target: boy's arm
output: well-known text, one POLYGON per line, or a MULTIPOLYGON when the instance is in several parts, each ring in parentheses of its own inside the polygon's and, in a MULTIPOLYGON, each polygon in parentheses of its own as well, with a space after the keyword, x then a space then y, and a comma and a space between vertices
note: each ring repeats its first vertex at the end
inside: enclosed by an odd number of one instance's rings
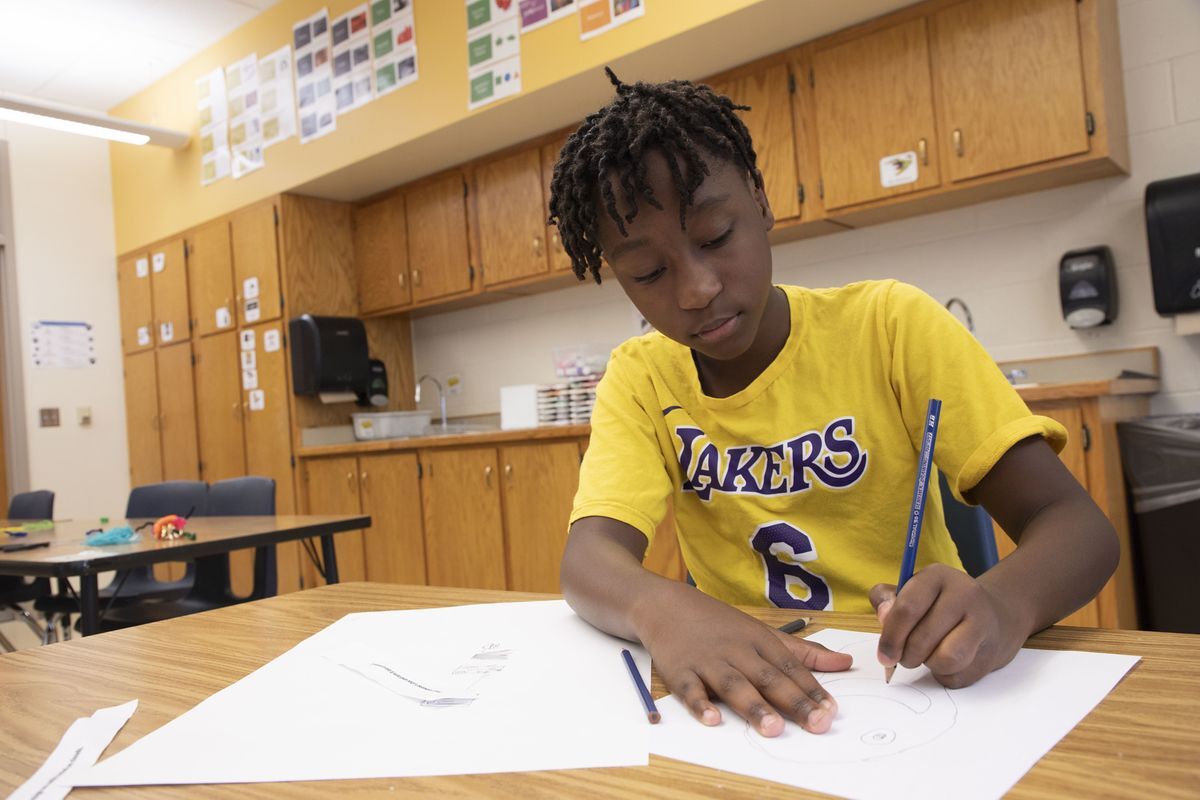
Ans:
POLYGON ((648 540, 632 526, 604 517, 585 517, 573 523, 562 562, 561 585, 568 603, 584 620, 609 633, 645 644, 669 690, 704 724, 718 725, 721 717, 710 696, 724 702, 766 737, 783 732, 783 716, 816 733, 829 730, 837 705, 815 680, 809 670, 834 671, 850 667, 850 657, 779 632, 688 585, 658 576, 641 566, 648 540))
POLYGON ((919 571, 897 597, 893 586, 881 585, 872 589, 871 598, 884 625, 880 643, 880 662, 911 667, 924 663, 941 683, 954 687, 969 685, 993 670, 1008 663, 1031 634, 1051 625, 1092 599, 1116 569, 1120 548, 1110 522, 1041 437, 1032 437, 1013 445, 971 492, 969 500, 980 503, 1018 545, 1016 551, 976 580, 950 567, 936 566, 919 571))

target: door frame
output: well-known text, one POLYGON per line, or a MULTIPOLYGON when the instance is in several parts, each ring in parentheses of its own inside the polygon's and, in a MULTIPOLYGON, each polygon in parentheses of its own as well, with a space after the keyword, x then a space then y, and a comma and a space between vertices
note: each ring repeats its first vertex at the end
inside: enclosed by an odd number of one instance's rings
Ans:
POLYGON ((0 375, 4 387, 0 391, 0 439, 3 443, 3 464, 0 473, 0 492, 5 505, 12 493, 29 489, 28 439, 25 424, 25 407, 21 326, 13 230, 11 180, 8 142, 0 138, 0 375))

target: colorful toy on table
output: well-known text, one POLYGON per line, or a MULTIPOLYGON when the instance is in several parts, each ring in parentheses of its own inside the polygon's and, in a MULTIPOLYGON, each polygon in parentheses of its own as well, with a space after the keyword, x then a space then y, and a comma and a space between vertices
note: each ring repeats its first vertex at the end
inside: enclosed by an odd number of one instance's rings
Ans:
POLYGON ((183 530, 187 522, 187 518, 177 515, 166 515, 153 523, 153 532, 156 539, 161 540, 172 540, 180 538, 186 538, 190 540, 195 540, 195 534, 183 530))
POLYGON ((106 546, 133 543, 139 541, 142 536, 128 526, 118 526, 108 530, 96 529, 85 534, 85 543, 90 546, 106 546))
POLYGON ((54 528, 54 523, 49 520, 38 520, 24 523, 20 525, 0 528, 0 530, 12 537, 23 537, 32 532, 46 530, 50 530, 54 528))

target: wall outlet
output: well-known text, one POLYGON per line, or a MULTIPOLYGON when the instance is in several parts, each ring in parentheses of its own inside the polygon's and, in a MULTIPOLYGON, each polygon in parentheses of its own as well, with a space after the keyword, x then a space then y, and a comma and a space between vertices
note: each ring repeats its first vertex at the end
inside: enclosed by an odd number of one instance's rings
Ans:
POLYGON ((92 411, 91 407, 82 406, 76 408, 77 416, 77 422, 80 427, 90 427, 92 423, 92 411))
POLYGON ((40 427, 60 427, 59 408, 39 408, 40 422, 40 427))
POLYGON ((447 377, 445 383, 447 396, 456 396, 461 394, 462 386, 462 380, 460 375, 452 374, 447 377))

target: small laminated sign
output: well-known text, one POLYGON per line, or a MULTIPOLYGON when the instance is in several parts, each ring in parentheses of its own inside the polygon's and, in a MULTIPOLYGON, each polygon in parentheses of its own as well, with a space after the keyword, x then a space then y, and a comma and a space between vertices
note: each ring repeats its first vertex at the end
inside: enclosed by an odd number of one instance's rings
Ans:
POLYGON ((885 188, 889 188, 914 183, 918 180, 918 159, 916 151, 909 151, 884 157, 880 161, 879 167, 881 184, 885 188))
POLYGON ((254 350, 256 346, 255 341, 255 331, 251 330, 243 330, 240 334, 241 350, 254 350))
POLYGON ((264 349, 267 353, 278 351, 281 345, 281 335, 278 329, 273 328, 268 330, 264 331, 263 340, 264 349))
POLYGON ((153 271, 156 273, 160 273, 164 271, 166 262, 166 258, 165 253, 161 252, 153 253, 152 260, 153 271))
POLYGON ((265 394, 263 389, 254 389, 249 392, 249 399, 248 406, 250 411, 261 411, 265 409, 265 394))
POLYGON ((232 326, 232 316, 228 307, 223 306, 216 309, 215 314, 215 323, 217 328, 224 328, 232 326))
POLYGON ((144 278, 149 276, 149 260, 146 258, 137 258, 135 266, 135 273, 137 278, 144 278))

